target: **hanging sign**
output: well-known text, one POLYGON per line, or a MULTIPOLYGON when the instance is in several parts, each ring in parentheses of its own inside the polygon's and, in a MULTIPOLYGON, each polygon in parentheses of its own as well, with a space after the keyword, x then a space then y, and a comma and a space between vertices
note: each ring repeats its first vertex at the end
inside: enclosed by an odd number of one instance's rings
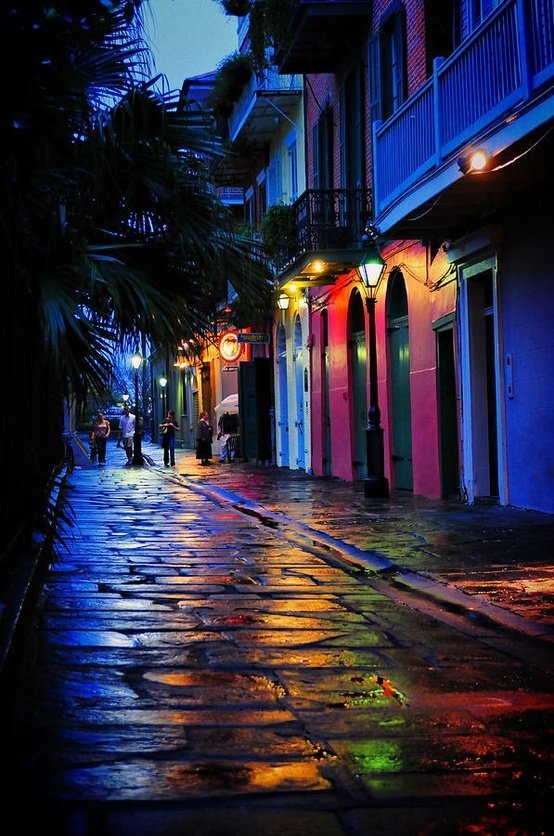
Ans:
POLYGON ((270 337, 268 333, 254 332, 247 333, 240 333, 236 336, 239 343, 252 344, 268 344, 270 341, 270 337))
POLYGON ((242 351, 242 347, 239 343, 236 332, 229 331, 223 333, 220 338, 219 345, 219 349, 221 356, 225 361, 230 362, 236 361, 242 351))

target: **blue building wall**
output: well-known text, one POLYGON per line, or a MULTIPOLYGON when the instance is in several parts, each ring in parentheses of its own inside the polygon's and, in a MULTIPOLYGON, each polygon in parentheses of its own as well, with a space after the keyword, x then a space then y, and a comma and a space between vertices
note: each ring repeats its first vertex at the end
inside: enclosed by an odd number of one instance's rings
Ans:
POLYGON ((513 396, 510 397, 506 380, 505 399, 508 488, 509 505, 554 513, 554 272, 552 260, 552 236, 544 217, 544 206, 537 200, 535 216, 527 210, 512 214, 513 222, 505 227, 501 276, 502 298, 502 332, 504 359, 510 354, 513 362, 513 396))

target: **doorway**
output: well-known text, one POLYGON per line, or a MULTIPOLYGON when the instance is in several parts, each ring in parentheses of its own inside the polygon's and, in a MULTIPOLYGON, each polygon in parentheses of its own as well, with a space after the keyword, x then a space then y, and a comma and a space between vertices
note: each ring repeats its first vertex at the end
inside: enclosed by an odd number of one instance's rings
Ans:
POLYGON ((410 386, 410 359, 408 305, 404 278, 401 271, 397 269, 391 274, 387 298, 388 346, 390 365, 390 381, 392 425, 391 429, 392 449, 393 488, 413 491, 412 432, 410 386))
POLYGON ((499 407, 500 402, 499 389, 501 376, 499 372, 496 268, 495 259, 491 258, 472 265, 460 267, 460 300, 462 372, 462 406, 463 485, 465 497, 468 502, 504 502, 499 451, 499 440, 502 436, 502 416, 499 407))
POLYGON ((458 404, 457 391, 457 380, 454 344, 453 313, 434 324, 436 339, 438 423, 441 499, 460 499, 459 462, 458 404))
POLYGON ((331 423, 330 392, 330 364, 328 330, 328 313, 325 309, 321 315, 322 349, 322 354, 321 358, 322 366, 323 394, 323 474, 328 477, 332 475, 332 446, 331 423))
POLYGON ((304 394, 305 368, 302 360, 303 356, 302 347, 302 330, 300 318, 297 314, 294 324, 294 352, 293 357, 295 373, 295 402, 296 414, 295 418, 296 440, 296 447, 297 451, 296 460, 297 467, 304 470, 306 466, 305 435, 304 430, 304 394))
POLYGON ((360 294, 357 290, 352 293, 349 311, 349 364, 351 379, 350 390, 352 394, 352 412, 353 466, 356 479, 365 479, 367 475, 367 457, 366 434, 368 423, 367 388, 367 353, 364 308, 360 294))
POLYGON ((279 416, 277 424, 279 440, 279 459, 278 466, 285 467, 289 467, 289 442, 288 407, 288 380, 287 371, 286 338, 285 328, 281 325, 278 329, 277 336, 277 361, 278 381, 279 403, 279 416))

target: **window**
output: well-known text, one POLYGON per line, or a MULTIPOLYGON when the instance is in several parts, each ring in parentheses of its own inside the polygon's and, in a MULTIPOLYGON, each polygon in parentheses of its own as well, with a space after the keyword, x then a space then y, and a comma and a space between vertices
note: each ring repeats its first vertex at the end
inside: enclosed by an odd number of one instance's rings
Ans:
POLYGON ((294 131, 287 137, 286 144, 288 159, 288 171, 290 190, 290 202, 292 203, 298 198, 298 169, 297 171, 298 162, 296 134, 294 131))
POLYGON ((267 205, 265 209, 269 206, 282 202, 282 194, 281 171, 280 158, 278 155, 273 157, 267 169, 266 176, 267 205))
POLYGON ((332 188, 333 180, 332 135, 332 128, 333 126, 331 109, 328 102, 321 112, 320 116, 314 125, 312 134, 313 144, 313 163, 312 161, 313 188, 325 190, 332 188))
POLYGON ((254 196, 254 191, 252 187, 249 187, 245 193, 245 199, 244 203, 245 207, 245 222, 249 224, 254 225, 256 221, 255 201, 254 196))
POLYGON ((362 109, 363 105, 361 68, 357 66, 348 76, 340 92, 340 137, 341 187, 351 189, 358 189, 363 187, 364 180, 363 155, 363 132, 362 109))
POLYGON ((405 68, 406 62, 406 42, 404 12, 402 6, 398 6, 381 23, 380 31, 370 41, 368 47, 368 74, 371 122, 385 120, 399 108, 406 96, 405 68))

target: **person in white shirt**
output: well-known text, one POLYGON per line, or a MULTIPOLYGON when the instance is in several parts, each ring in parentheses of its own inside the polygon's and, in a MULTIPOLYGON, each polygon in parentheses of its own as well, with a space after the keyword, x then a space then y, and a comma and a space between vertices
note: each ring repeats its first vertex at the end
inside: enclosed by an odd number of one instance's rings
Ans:
POLYGON ((127 458, 126 464, 132 464, 133 456, 133 441, 136 425, 136 416, 130 412, 130 408, 126 405, 123 410, 123 414, 120 420, 120 435, 127 458))

